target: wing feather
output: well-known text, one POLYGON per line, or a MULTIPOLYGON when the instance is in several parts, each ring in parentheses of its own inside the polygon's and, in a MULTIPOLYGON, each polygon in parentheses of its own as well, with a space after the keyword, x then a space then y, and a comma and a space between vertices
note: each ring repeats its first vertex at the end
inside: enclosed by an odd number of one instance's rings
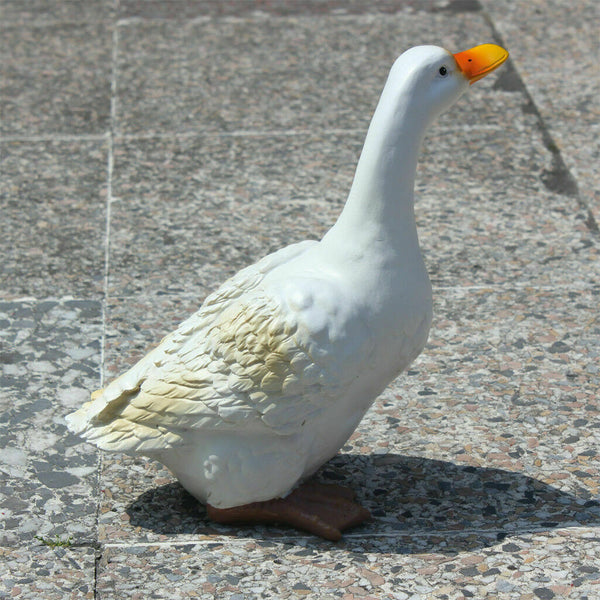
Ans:
POLYGON ((370 338, 356 319, 344 321, 343 335, 332 341, 330 328, 339 309, 339 290, 330 282, 303 281, 290 292, 295 301, 287 301, 286 296, 270 293, 261 284, 265 273, 302 252, 310 245, 305 243, 280 251, 238 274, 208 298, 202 308, 162 341, 158 347, 69 418, 71 428, 104 448, 132 452, 151 452, 185 444, 187 439, 204 431, 233 430, 243 425, 245 429, 287 435, 296 431, 323 411, 357 373, 356 365, 368 360, 370 338), (353 346, 354 364, 348 355, 348 346, 353 346), (364 345, 354 347, 355 340, 364 340, 364 345), (335 356, 344 356, 343 366, 335 356))
POLYGON ((261 426, 273 422, 271 418, 263 419, 264 408, 296 403, 292 391, 309 388, 315 375, 309 368, 300 381, 300 365, 308 365, 306 349, 299 347, 293 336, 297 325, 293 318, 285 318, 274 300, 260 292, 260 283, 268 272, 301 254, 316 242, 308 241, 285 248, 242 270, 207 298, 200 310, 185 321, 144 358, 104 389, 94 393, 91 400, 66 418, 70 428, 105 448, 139 452, 149 448, 167 447, 184 443, 181 432, 191 429, 227 428, 242 421, 250 421, 261 426))

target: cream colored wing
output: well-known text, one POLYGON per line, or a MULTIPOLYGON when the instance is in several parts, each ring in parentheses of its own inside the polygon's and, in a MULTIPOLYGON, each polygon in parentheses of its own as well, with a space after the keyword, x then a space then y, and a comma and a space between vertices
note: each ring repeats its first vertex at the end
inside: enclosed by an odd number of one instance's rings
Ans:
MULTIPOLYGON (((265 273, 304 251, 311 243, 287 248, 242 271, 207 299, 201 310, 186 321, 140 362, 68 418, 71 428, 102 448, 132 452, 150 452, 184 444, 192 431, 241 429, 247 432, 266 428, 283 435, 294 431, 323 408, 354 373, 352 360, 341 366, 340 359, 348 352, 335 352, 334 347, 342 343, 346 349, 349 345, 332 334, 338 315, 331 307, 339 297, 339 292, 326 283, 297 285, 292 290, 292 301, 288 302, 286 293, 274 296, 265 292, 260 284, 265 273)), ((355 332, 354 340, 367 338, 359 322, 357 331, 345 331, 344 337, 355 332)), ((356 352, 365 357, 363 344, 356 352)))

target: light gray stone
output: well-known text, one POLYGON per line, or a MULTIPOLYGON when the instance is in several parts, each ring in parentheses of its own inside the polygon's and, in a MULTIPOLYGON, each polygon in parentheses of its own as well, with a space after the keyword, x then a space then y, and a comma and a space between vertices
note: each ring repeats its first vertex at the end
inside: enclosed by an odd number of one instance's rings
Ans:
POLYGON ((84 600, 92 600, 95 596, 94 592, 95 586, 94 577, 95 555, 93 548, 60 547, 50 548, 39 542, 37 544, 24 548, 12 548, 0 547, 0 598, 17 598, 25 600, 64 600, 68 598, 76 598, 84 600))
POLYGON ((3 544, 16 545, 33 539, 36 535, 52 539, 56 536, 73 537, 77 542, 94 540, 97 503, 97 451, 66 431, 64 417, 82 398, 81 390, 98 387, 100 372, 101 307, 99 301, 0 302, 0 319, 3 323, 2 332, 1 374, 3 386, 3 404, 0 434, 0 507, 2 514, 0 540, 3 544), (64 350, 69 347, 81 347, 90 350, 83 359, 73 360, 64 350))

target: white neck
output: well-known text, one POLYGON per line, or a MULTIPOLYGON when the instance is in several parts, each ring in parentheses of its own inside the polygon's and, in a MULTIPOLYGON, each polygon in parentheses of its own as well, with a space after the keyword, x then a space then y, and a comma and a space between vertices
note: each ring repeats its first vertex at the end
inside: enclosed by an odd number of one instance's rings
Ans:
POLYGON ((416 237, 416 230, 414 218, 413 193, 418 154, 425 132, 430 120, 430 115, 410 97, 410 77, 399 84, 392 69, 370 125, 345 207, 337 222, 324 238, 323 243, 334 243, 345 238, 352 240, 353 245, 363 245, 367 247, 379 241, 396 247, 400 244, 413 243, 416 237))

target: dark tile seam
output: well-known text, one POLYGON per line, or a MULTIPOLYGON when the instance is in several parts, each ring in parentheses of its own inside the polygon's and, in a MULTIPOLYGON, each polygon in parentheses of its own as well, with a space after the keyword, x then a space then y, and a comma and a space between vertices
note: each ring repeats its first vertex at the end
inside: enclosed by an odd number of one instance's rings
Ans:
MULTIPOLYGON (((552 164, 550 169, 545 169, 541 175, 541 180, 549 191, 575 199, 579 207, 586 214, 585 224, 593 236, 600 239, 600 229, 591 208, 581 194, 577 181, 565 163, 561 152, 532 96, 511 59, 506 62, 504 72, 499 76, 493 88, 505 91, 518 91, 522 93, 526 100, 523 110, 535 117, 538 129, 542 136, 542 141, 552 157, 552 164)), ((492 35, 495 42, 503 47, 507 47, 489 14, 482 9, 481 14, 492 31, 492 35)))

